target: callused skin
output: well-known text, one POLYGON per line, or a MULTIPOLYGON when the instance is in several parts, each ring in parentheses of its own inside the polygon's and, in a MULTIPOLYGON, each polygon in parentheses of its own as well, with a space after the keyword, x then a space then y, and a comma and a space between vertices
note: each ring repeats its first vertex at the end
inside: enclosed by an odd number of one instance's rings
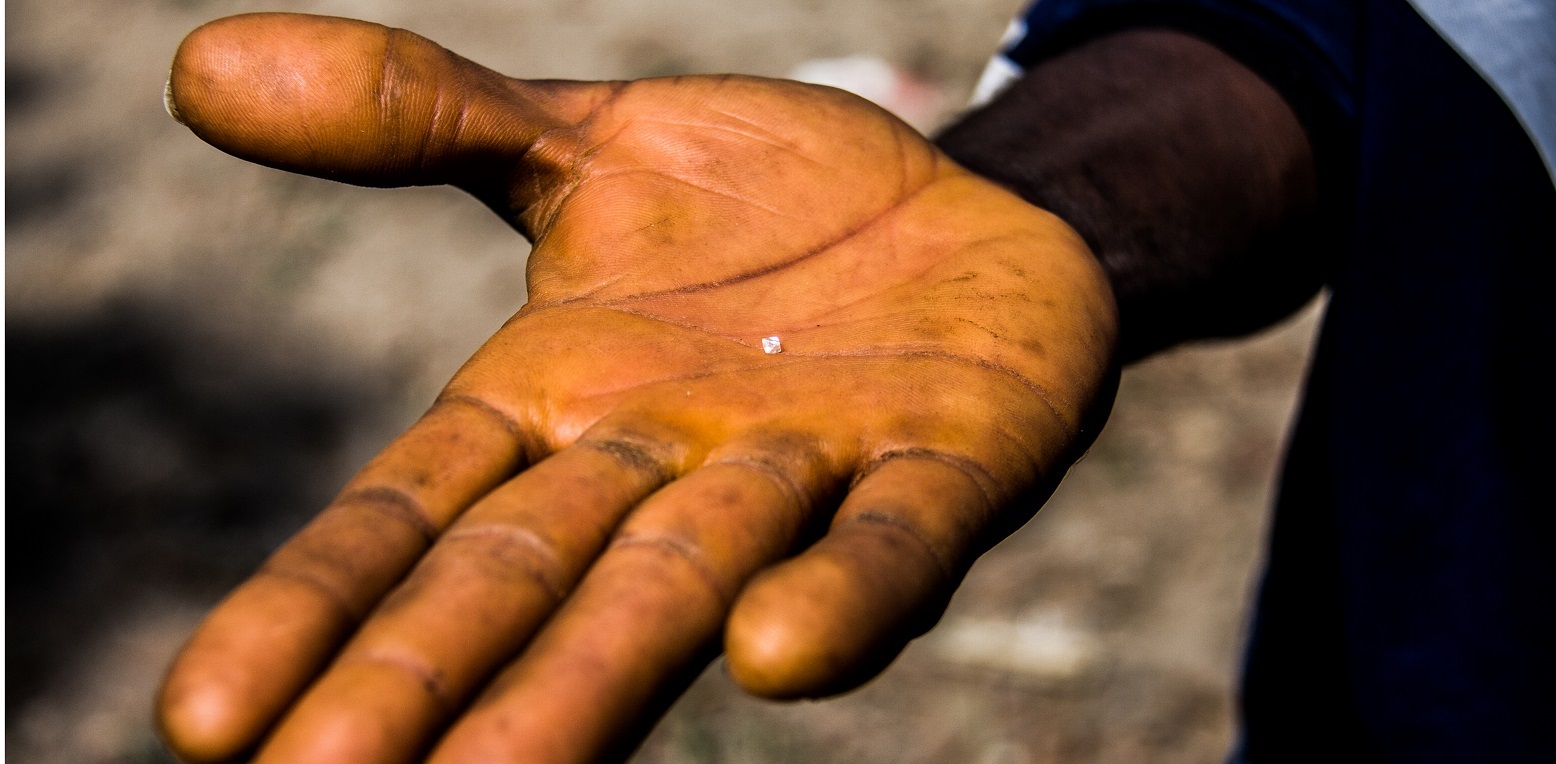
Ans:
POLYGON ((520 82, 487 71, 405 31, 334 18, 270 14, 225 18, 193 32, 178 50, 169 91, 177 116, 202 138, 233 155, 283 169, 373 186, 451 183, 470 191, 532 239, 528 303, 461 369, 430 411, 351 480, 339 498, 224 601, 193 636, 163 686, 159 719, 169 745, 190 761, 220 761, 257 749, 259 762, 592 762, 636 722, 655 693, 722 635, 731 675, 749 691, 778 698, 832 693, 868 677, 927 625, 974 557, 1024 519, 1073 459, 1108 388, 1117 317, 1107 281, 1078 235, 1056 218, 960 168, 908 127, 869 103, 834 89, 746 77, 690 77, 619 83, 520 82), (759 340, 776 334, 784 352, 765 355, 759 340))

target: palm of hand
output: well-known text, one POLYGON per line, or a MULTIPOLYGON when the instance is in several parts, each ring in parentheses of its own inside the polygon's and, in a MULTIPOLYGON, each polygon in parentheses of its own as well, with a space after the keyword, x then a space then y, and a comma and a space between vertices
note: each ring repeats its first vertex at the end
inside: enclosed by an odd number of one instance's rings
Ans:
MULTIPOLYGON (((175 746, 194 758, 218 758, 249 743, 284 711, 261 759, 403 760, 424 749, 458 715, 433 754, 440 761, 582 761, 594 758, 723 630, 731 673, 748 689, 777 697, 833 692, 869 676, 927 624, 973 557, 1034 507, 1020 504, 1064 469, 1107 372, 1114 319, 1106 286, 1083 244, 1059 221, 958 168, 911 130, 875 107, 838 91, 754 78, 708 77, 582 87, 561 118, 523 132, 516 173, 453 176, 531 236, 530 302, 469 361, 426 417, 364 470, 326 512, 280 552, 198 632, 165 688, 163 724, 175 746), (784 352, 764 354, 760 338, 777 335, 784 352)), ((319 173, 317 162, 229 144, 223 147, 272 164, 319 173)), ((494 79, 466 73, 489 94, 494 79)))
POLYGON ((1069 447, 1106 359, 1106 296, 1084 246, 1057 220, 956 167, 905 125, 852 95, 795 83, 744 78, 684 78, 619 85, 580 126, 546 133, 531 151, 558 157, 555 186, 518 216, 537 241, 529 265, 531 301, 451 385, 451 391, 484 399, 519 418, 545 400, 549 413, 523 423, 541 433, 546 451, 562 448, 612 411, 674 431, 696 455, 744 433, 827 444, 841 480, 887 450, 930 449, 970 460, 1003 492, 1033 480, 1034 465, 1049 465, 1069 447), (783 354, 760 353, 760 339, 780 336, 783 354))

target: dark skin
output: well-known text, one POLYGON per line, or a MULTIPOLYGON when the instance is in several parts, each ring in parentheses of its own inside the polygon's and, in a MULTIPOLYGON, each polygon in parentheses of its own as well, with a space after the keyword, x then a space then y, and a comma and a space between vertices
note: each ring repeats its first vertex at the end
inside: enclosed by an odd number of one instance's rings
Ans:
MULTIPOLYGON (((226 18, 190 34, 175 59, 170 92, 178 117, 219 149, 273 167, 372 186, 451 183, 472 193, 532 240, 528 303, 464 366, 428 413, 348 484, 339 498, 218 607, 186 645, 162 689, 158 719, 171 748, 188 761, 225 761, 256 750, 259 762, 587 762, 628 749, 654 702, 721 643, 733 680, 755 694, 778 698, 833 694, 868 678, 933 621, 972 560, 1029 516, 1094 433, 1109 401, 1119 324, 1113 285, 1075 227, 959 164, 878 107, 832 89, 746 77, 692 77, 621 83, 524 82, 501 77, 409 33, 342 19, 273 14, 226 18), (784 352, 764 355, 759 340, 779 335, 784 352)), ((1208 61, 1252 90, 1235 107, 1275 110, 1274 123, 1306 144, 1276 95, 1213 48, 1178 34, 1147 33, 1149 42, 1208 61)))
POLYGON ((1083 235, 1106 269, 1121 313, 1120 360, 1127 363, 1187 339, 1243 334, 1282 318, 1312 298, 1325 279, 1325 259, 1317 255, 1317 181, 1309 142, 1295 116, 1270 86, 1228 56, 1195 38, 1162 29, 1115 33, 1061 55, 1036 68, 984 108, 965 116, 935 140, 939 147, 964 166, 1019 193, 1029 201, 1060 216, 1083 235))

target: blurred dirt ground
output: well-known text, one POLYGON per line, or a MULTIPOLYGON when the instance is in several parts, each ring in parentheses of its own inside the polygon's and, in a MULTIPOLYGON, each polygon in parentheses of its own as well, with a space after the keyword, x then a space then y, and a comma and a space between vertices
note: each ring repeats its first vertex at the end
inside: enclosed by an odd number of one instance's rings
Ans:
MULTIPOLYGON (((148 725, 151 696, 161 669, 203 610, 321 505, 353 469, 418 414, 461 361, 522 303, 525 243, 478 205, 445 188, 374 193, 247 166, 203 145, 164 115, 160 98, 168 60, 182 34, 206 19, 249 10, 291 10, 356 16, 411 28, 510 75, 608 79, 718 70, 782 76, 807 60, 868 53, 912 73, 941 93, 942 119, 964 98, 1020 0, 606 0, 243 2, 208 0, 13 0, 6 4, 6 756, 13 763, 167 762, 148 725)), ((743 697, 712 667, 662 722, 638 755, 637 762, 972 762, 1215 762, 1232 740, 1232 688, 1248 599, 1261 553, 1270 487, 1314 324, 1312 310, 1259 339, 1174 352, 1129 370, 1105 435, 1037 519, 979 562, 940 626, 862 691, 824 702, 776 705, 743 697)))

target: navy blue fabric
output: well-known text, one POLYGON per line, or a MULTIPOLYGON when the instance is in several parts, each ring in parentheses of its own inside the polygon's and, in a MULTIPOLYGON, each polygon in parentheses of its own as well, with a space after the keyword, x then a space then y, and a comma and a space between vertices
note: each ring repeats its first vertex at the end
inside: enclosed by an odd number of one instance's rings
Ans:
POLYGON ((1282 481, 1267 567, 1248 648, 1239 759, 1248 762, 1556 762, 1556 620, 1556 502, 1550 491, 1556 447, 1556 376, 1546 356, 1556 345, 1556 192, 1533 143, 1504 102, 1404 0, 1202 0, 1198 1, 1044 0, 1027 13, 1029 32, 1007 55, 1024 66, 1097 34, 1128 26, 1170 26, 1199 34, 1244 60, 1285 94, 1310 131, 1335 229, 1332 252, 1314 253, 1331 261, 1332 297, 1282 481))

